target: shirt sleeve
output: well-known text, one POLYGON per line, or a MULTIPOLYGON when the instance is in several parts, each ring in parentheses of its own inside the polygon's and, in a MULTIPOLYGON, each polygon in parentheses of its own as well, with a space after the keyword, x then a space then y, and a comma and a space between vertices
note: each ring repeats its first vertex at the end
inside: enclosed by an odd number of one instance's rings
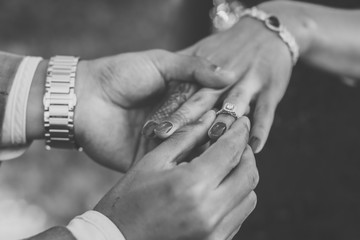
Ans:
POLYGON ((13 74, 8 73, 0 79, 2 86, 0 86, 1 90, 0 99, 0 116, 1 120, 0 141, 0 161, 9 160, 18 157, 24 153, 30 144, 27 140, 26 135, 26 113, 28 98, 32 81, 33 78, 38 65, 42 59, 38 57, 26 57, 21 59, 19 64, 15 65, 14 61, 8 63, 7 69, 13 72, 13 74))
POLYGON ((74 218, 67 226, 70 231, 77 240, 126 240, 124 236, 114 223, 111 220, 101 213, 93 210, 86 212, 83 214, 74 218))

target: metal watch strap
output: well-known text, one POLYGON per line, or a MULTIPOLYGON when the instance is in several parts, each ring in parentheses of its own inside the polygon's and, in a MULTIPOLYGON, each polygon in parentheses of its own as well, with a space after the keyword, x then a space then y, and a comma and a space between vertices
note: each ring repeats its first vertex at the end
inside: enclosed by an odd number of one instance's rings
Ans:
POLYGON ((48 68, 45 88, 46 90, 43 101, 44 105, 44 121, 45 133, 46 149, 50 150, 52 148, 75 149, 82 150, 78 148, 75 142, 74 131, 74 112, 77 100, 74 88, 75 88, 76 71, 79 58, 70 56, 55 56, 50 59, 48 68))

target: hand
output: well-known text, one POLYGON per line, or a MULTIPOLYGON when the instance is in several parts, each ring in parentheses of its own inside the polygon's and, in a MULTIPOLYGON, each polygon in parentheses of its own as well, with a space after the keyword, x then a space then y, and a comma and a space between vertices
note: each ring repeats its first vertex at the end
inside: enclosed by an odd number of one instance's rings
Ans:
POLYGON ((234 234, 256 205, 256 196, 253 190, 258 182, 258 174, 254 157, 251 148, 247 145, 249 126, 249 120, 245 117, 241 118, 234 123, 226 134, 199 156, 193 159, 188 156, 196 146, 201 146, 208 140, 207 131, 215 118, 214 110, 203 115, 202 119, 178 132, 142 158, 105 196, 94 209, 110 218, 122 232, 127 240, 190 239, 226 239, 234 234))
POLYGON ((160 50, 156 50, 138 53, 130 53, 88 61, 81 61, 78 66, 76 91, 78 100, 75 112, 75 135, 78 143, 90 157, 102 164, 121 171, 126 171, 134 161, 138 152, 144 153, 143 148, 145 144, 140 140, 140 130, 147 116, 160 101, 167 85, 171 85, 170 81, 191 81, 217 88, 228 83, 227 74, 220 70, 214 65, 197 57, 192 57, 175 54, 160 50))
MULTIPOLYGON (((172 111, 166 119, 155 128, 155 134, 161 138, 166 138, 179 128, 196 119, 205 111, 215 106, 218 100, 221 100, 220 106, 226 103, 231 103, 235 105, 235 111, 238 117, 252 112, 253 125, 250 144, 256 153, 261 151, 267 139, 273 120, 276 108, 287 88, 292 70, 291 56, 287 45, 281 40, 277 34, 266 28, 261 21, 247 17, 242 19, 229 30, 212 35, 204 39, 182 52, 191 55, 203 57, 229 71, 235 73, 232 84, 228 89, 222 91, 203 88, 193 95, 180 107, 172 111), (170 125, 173 127, 169 132, 165 127, 170 125), (249 109, 252 102, 254 109, 249 109)), ((285 26, 293 32, 303 52, 305 51, 307 42, 303 33, 298 33, 300 19, 296 23, 286 13, 281 14, 281 9, 289 13, 281 7, 287 3, 270 2, 259 6, 269 12, 275 12, 285 26)), ((220 114, 209 131, 209 136, 215 140, 225 132, 236 119, 232 116, 220 114)))

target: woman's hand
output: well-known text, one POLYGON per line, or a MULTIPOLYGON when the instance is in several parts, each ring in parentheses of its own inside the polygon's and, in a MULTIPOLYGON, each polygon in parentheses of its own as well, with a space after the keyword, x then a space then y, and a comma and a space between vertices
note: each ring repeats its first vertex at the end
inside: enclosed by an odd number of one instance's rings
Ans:
MULTIPOLYGON (((288 48, 276 34, 265 27, 263 23, 258 20, 247 17, 241 20, 232 28, 227 31, 213 35, 203 40, 186 50, 187 53, 197 56, 201 56, 223 67, 223 68, 234 72, 236 76, 235 81, 231 88, 222 95, 222 105, 229 103, 234 105, 237 116, 242 116, 248 113, 250 105, 253 102, 255 108, 251 109, 252 113, 253 124, 250 143, 256 153, 260 151, 265 143, 269 133, 273 120, 276 108, 284 94, 288 84, 292 69, 291 56, 288 48)), ((231 125, 236 118, 225 114, 219 114, 209 132, 209 136, 215 140, 221 136, 231 125)))
POLYGON ((88 61, 81 61, 78 68, 76 86, 76 92, 78 100, 75 112, 75 135, 77 142, 91 158, 106 166, 122 171, 126 171, 137 157, 141 157, 144 151, 145 142, 140 141, 140 130, 147 116, 157 104, 161 101, 163 92, 172 81, 191 81, 211 87, 221 87, 229 81, 227 75, 209 62, 199 58, 175 54, 161 50, 154 50, 138 53, 130 53, 88 61))
POLYGON ((249 120, 245 117, 241 118, 234 123, 226 134, 199 156, 193 159, 190 156, 195 147, 205 144, 208 140, 207 131, 216 117, 213 110, 204 115, 202 119, 178 132, 143 157, 99 203, 94 209, 110 218, 121 231, 127 240, 190 239, 225 239, 234 234, 256 205, 256 196, 253 191, 258 182, 258 173, 254 157, 251 148, 247 145, 249 130, 249 120))
MULTIPOLYGON (((205 111, 215 106, 220 99, 220 106, 226 103, 234 104, 236 113, 239 117, 252 111, 253 125, 250 144, 255 152, 260 152, 266 142, 273 120, 276 108, 287 88, 292 70, 291 55, 287 45, 281 40, 278 34, 266 28, 263 22, 249 17, 244 17, 230 29, 210 36, 181 52, 189 55, 200 56, 220 66, 225 70, 234 73, 232 84, 225 90, 214 90, 203 88, 196 93, 179 108, 173 111, 155 130, 156 135, 161 138, 166 138, 183 125, 196 119, 205 111), (167 127, 172 126, 171 130, 167 127)), ((284 8, 281 3, 273 2, 258 6, 269 13, 274 13, 295 37, 300 46, 301 52, 306 51, 308 43, 306 32, 301 24, 303 19, 295 20, 291 18, 291 12, 284 8), (283 7, 284 13, 280 13, 283 7)), ((216 139, 224 133, 230 126, 234 122, 235 118, 229 115, 220 114, 208 134, 212 139, 216 139)))

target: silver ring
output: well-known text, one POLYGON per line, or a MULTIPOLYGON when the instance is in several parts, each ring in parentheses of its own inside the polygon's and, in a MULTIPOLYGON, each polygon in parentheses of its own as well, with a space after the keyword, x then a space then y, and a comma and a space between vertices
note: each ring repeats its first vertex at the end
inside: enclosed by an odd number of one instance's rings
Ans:
POLYGON ((219 110, 216 114, 216 115, 223 114, 229 115, 235 118, 236 119, 237 119, 240 117, 236 114, 235 109, 235 105, 231 103, 225 103, 222 108, 222 109, 219 110))

